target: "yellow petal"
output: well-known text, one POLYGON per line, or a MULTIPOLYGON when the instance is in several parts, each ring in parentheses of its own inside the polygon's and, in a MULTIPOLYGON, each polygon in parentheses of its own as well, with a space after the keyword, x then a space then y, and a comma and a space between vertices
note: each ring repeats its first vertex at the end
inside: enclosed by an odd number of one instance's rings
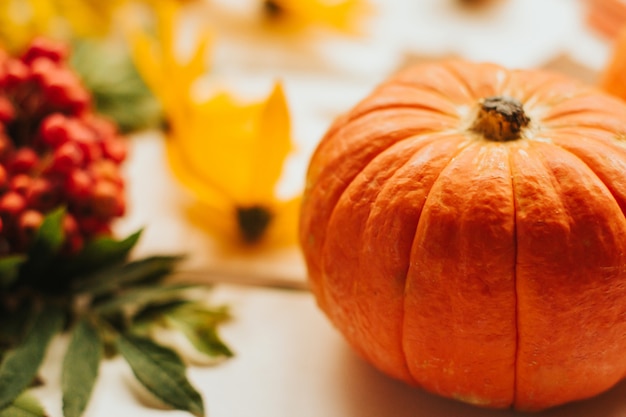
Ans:
POLYGON ((273 21, 293 26, 309 26, 314 25, 325 26, 340 31, 348 33, 357 33, 359 24, 370 12, 370 8, 367 2, 363 0, 351 0, 335 1, 331 2, 322 0, 273 0, 269 1, 265 0, 263 3, 266 10, 273 10, 273 21))
POLYGON ((276 84, 264 106, 260 115, 259 126, 252 145, 253 160, 251 162, 251 187, 248 191, 253 201, 272 201, 275 195, 277 183, 282 174, 286 158, 292 149, 290 117, 283 89, 280 84, 276 84))
POLYGON ((297 234, 301 201, 301 196, 299 195, 285 201, 281 201, 274 207, 275 217, 268 231, 267 240, 267 244, 273 246, 294 245, 297 241, 297 234))
POLYGON ((39 3, 56 3, 58 9, 57 14, 67 21, 74 35, 79 37, 92 36, 103 36, 109 33, 115 11, 125 2, 122 0, 111 0, 107 1, 95 0, 64 0, 44 1, 39 3))
POLYGON ((196 172, 196 166, 189 159, 189 153, 185 153, 179 142, 176 138, 168 138, 166 141, 166 152, 169 166, 176 177, 182 183, 200 200, 206 205, 227 213, 233 202, 229 195, 223 192, 220 187, 213 184, 211 179, 204 176, 202 172, 196 172))
POLYGON ((185 157, 187 164, 179 168, 191 171, 205 186, 219 189, 237 204, 247 204, 251 199, 249 192, 252 175, 251 170, 254 155, 253 142, 257 132, 257 119, 262 107, 260 103, 244 104, 236 103, 233 98, 225 94, 219 94, 210 100, 193 108, 191 117, 185 121, 187 125, 186 132, 177 132, 175 140, 179 150, 185 157))
POLYGON ((181 16, 181 9, 177 2, 170 0, 165 0, 154 4, 157 18, 157 38, 153 39, 135 28, 130 29, 128 36, 132 47, 133 57, 139 72, 146 83, 162 104, 167 118, 171 124, 184 123, 187 116, 192 88, 196 80, 206 72, 206 56, 210 46, 212 38, 208 29, 204 28, 199 32, 197 42, 190 58, 184 62, 180 59, 177 48, 176 37, 181 16))

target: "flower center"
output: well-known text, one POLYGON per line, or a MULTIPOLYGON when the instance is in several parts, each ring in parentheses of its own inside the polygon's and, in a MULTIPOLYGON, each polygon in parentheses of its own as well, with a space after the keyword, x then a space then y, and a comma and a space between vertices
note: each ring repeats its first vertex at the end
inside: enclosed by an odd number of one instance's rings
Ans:
POLYGON ((265 0, 263 3, 263 13, 270 18, 277 18, 281 16, 284 12, 284 8, 277 2, 272 0, 265 0))
POLYGON ((251 244, 258 242, 263 236, 273 217, 273 215, 266 207, 254 205, 256 206, 240 207, 236 208, 238 227, 245 242, 251 244))

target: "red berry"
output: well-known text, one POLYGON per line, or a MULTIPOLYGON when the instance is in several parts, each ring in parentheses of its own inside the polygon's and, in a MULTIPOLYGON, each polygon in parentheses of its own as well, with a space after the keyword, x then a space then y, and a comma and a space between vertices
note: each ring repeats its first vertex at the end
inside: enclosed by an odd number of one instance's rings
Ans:
POLYGON ((36 231, 41 225, 43 221, 44 217, 40 211, 30 209, 26 210, 20 215, 18 223, 20 230, 27 230, 36 231))
POLYGON ((26 196, 27 190, 29 189, 32 180, 30 176, 26 174, 19 174, 12 177, 9 181, 9 189, 18 193, 22 195, 22 196, 26 196))
POLYGON ((71 214, 67 212, 64 216, 62 225, 65 236, 70 236, 79 233, 79 227, 75 217, 71 214))
POLYGON ((88 169, 93 178, 97 180, 105 180, 113 183, 122 189, 124 186, 124 182, 119 169, 115 163, 109 160, 101 160, 91 164, 88 169))
POLYGON ((39 85, 46 86, 50 84, 55 77, 58 72, 58 65, 47 57, 36 57, 30 64, 30 73, 31 79, 38 83, 39 85))
POLYGON ((40 136, 43 142, 47 145, 56 148, 68 141, 69 137, 68 128, 68 119, 63 113, 53 113, 43 120, 40 126, 40 136))
POLYGON ((52 160, 50 168, 55 172, 67 173, 73 169, 81 166, 84 160, 84 155, 82 151, 76 143, 69 141, 62 145, 53 152, 52 160))
POLYGON ((114 122, 106 118, 93 115, 88 115, 84 118, 87 125, 94 130, 99 138, 103 139, 115 136, 118 134, 118 130, 114 122))
POLYGON ((119 164, 125 160, 127 155, 127 147, 124 141, 117 137, 111 137, 102 141, 102 148, 104 156, 116 163, 119 164))
POLYGON ((8 164, 8 169, 12 174, 19 173, 26 173, 32 171, 36 167, 39 162, 39 158, 36 152, 32 148, 24 147, 17 150, 13 157, 8 164))
POLYGON ((0 213, 5 214, 11 216, 16 216, 22 212, 26 207, 26 201, 25 197, 18 193, 14 191, 9 191, 0 197, 0 213))
POLYGON ((4 77, 4 84, 8 87, 15 87, 28 80, 30 76, 30 71, 28 67, 22 62, 14 59, 8 59, 4 64, 4 68, 5 72, 4 77))
POLYGON ((120 189, 112 182, 104 180, 99 180, 94 184, 91 200, 93 212, 99 217, 104 218, 108 218, 116 216, 120 212, 119 201, 120 189))
POLYGON ((74 169, 67 175, 65 185, 65 191, 70 199, 77 201, 85 201, 91 194, 93 183, 91 176, 86 171, 79 169, 74 169))
POLYGON ((53 182, 46 178, 38 177, 32 180, 26 194, 27 204, 31 207, 46 212, 56 207, 61 203, 60 199, 61 195, 59 192, 58 188, 53 182))
POLYGON ((25 211, 19 216, 18 223, 18 235, 19 245, 24 251, 32 242, 44 219, 43 213, 30 209, 25 211))
POLYGON ((77 113, 81 112, 88 107, 90 97, 88 93, 84 88, 75 74, 66 69, 56 69, 54 76, 50 76, 43 87, 45 91, 46 98, 51 104, 77 113))
POLYGON ((108 219, 106 220, 101 219, 94 216, 85 216, 77 218, 77 222, 82 233, 90 237, 97 235, 105 235, 110 234, 110 229, 108 225, 108 219))
POLYGON ((2 191, 6 189, 8 187, 9 183, 9 178, 6 170, 4 166, 0 165, 0 190, 2 191))
POLYGON ((15 109, 13 105, 9 99, 5 96, 0 96, 0 122, 5 123, 5 124, 10 122, 14 119, 15 115, 15 109))
POLYGON ((83 153, 85 157, 85 162, 88 163, 101 159, 102 155, 102 151, 95 135, 93 131, 76 119, 72 119, 69 126, 69 132, 72 140, 76 143, 83 153))
POLYGON ((59 62, 65 60, 69 53, 67 46, 63 43, 57 42, 47 38, 39 37, 32 40, 28 48, 22 56, 22 62, 29 63, 35 59, 41 57, 47 58, 55 62, 59 62))

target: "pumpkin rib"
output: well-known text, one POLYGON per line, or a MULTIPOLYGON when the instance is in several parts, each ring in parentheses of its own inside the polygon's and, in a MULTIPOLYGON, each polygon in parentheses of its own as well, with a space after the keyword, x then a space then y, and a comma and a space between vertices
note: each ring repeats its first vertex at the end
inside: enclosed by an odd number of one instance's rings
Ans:
MULTIPOLYGON (((426 92, 431 93, 440 97, 453 104, 458 106, 460 102, 459 103, 451 101, 449 97, 446 96, 445 92, 444 92, 429 84, 413 84, 405 81, 399 80, 394 80, 393 84, 414 90, 417 92, 426 92)), ((464 105, 466 105, 467 100, 464 100, 464 105)))
POLYGON ((517 220, 518 214, 518 204, 515 180, 514 179, 514 164, 513 155, 514 149, 510 149, 508 157, 509 168, 511 183, 511 187, 513 198, 513 226, 514 246, 513 257, 514 265, 513 274, 514 288, 513 286, 514 295, 513 299, 514 304, 513 306, 515 318, 515 339, 514 360, 513 383, 513 394, 512 401, 509 407, 514 407, 518 402, 517 398, 518 394, 518 378, 517 373, 518 367, 520 340, 520 317, 519 294, 517 273, 518 267, 518 224, 517 220))
POLYGON ((623 174, 626 170, 626 148, 619 146, 610 146, 615 144, 615 140, 609 141, 604 138, 590 137, 580 137, 579 133, 574 137, 562 132, 555 132, 551 137, 555 145, 570 153, 575 156, 592 171, 606 187, 613 197, 620 208, 625 218, 626 216, 626 187, 621 189, 614 185, 624 181, 623 174), (622 158, 602 158, 603 155, 615 155, 620 153, 622 158), (599 148, 594 152, 590 152, 591 147, 599 148))
POLYGON ((626 250, 626 221, 618 204, 606 186, 582 160, 567 150, 551 144, 535 142, 527 150, 527 162, 534 159, 535 171, 526 163, 527 174, 521 173, 519 157, 516 166, 518 213, 516 220, 518 229, 518 252, 517 277, 520 340, 517 371, 518 391, 516 407, 531 410, 543 408, 546 403, 562 403, 591 396, 610 388, 623 376, 626 361, 619 349, 626 333, 626 324, 622 319, 626 311, 619 301, 626 296, 626 290, 618 280, 626 268, 624 257, 626 250), (529 188, 530 183, 523 175, 543 182, 537 183, 535 192, 529 188), (575 335, 570 334, 572 328, 581 326, 589 330, 575 335), (537 177, 538 172, 549 174, 548 182, 537 177), (532 211, 540 210, 541 218, 532 211), (573 352, 565 357, 561 352, 573 352), (521 185, 526 188, 526 198, 521 185))
POLYGON ((428 108, 421 105, 399 104, 388 103, 374 107, 368 108, 362 110, 358 106, 353 113, 351 111, 351 117, 349 118, 347 123, 352 123, 378 112, 393 110, 414 110, 427 112, 431 115, 440 117, 443 121, 445 120, 450 122, 451 127, 455 121, 458 120, 458 116, 455 116, 428 108))
POLYGON ((404 344, 410 372, 422 387, 431 392, 448 395, 476 404, 492 401, 494 406, 507 407, 512 404, 516 341, 515 316, 511 301, 514 296, 512 276, 514 269, 512 250, 514 239, 513 201, 510 174, 510 169, 507 165, 509 144, 505 143, 475 141, 460 153, 444 168, 431 189, 419 219, 410 257, 411 261, 405 289, 404 344))
MULTIPOLYGON (((395 107, 406 107, 408 102, 408 107, 415 108, 420 108, 428 111, 457 119, 458 113, 456 106, 446 97, 437 90, 430 89, 426 86, 418 88, 417 86, 401 82, 390 82, 384 84, 377 88, 375 96, 377 100, 383 101, 395 107)), ((360 105, 354 110, 358 113, 360 109, 360 105)), ((368 105, 371 105, 368 100, 368 105)))
POLYGON ((363 319, 365 333, 364 344, 380 346, 379 355, 374 355, 372 361, 380 369, 388 373, 400 367, 404 370, 398 377, 414 385, 417 384, 408 370, 407 358, 403 348, 402 324, 404 313, 403 299, 405 294, 406 280, 408 268, 408 255, 412 246, 417 226, 417 219, 432 185, 442 170, 470 141, 457 135, 441 134, 439 138, 414 151, 407 161, 394 172, 392 177, 382 185, 371 205, 359 240, 362 244, 359 253, 359 271, 356 275, 354 290, 354 298, 358 305, 367 306, 376 305, 378 309, 375 313, 367 308, 356 308, 363 319), (396 326, 390 328, 387 321, 393 316, 396 326), (387 254, 384 258, 377 256, 381 253, 387 254), (407 199, 415 203, 409 205, 407 199))
POLYGON ((454 75, 458 82, 466 91, 468 96, 473 98, 477 101, 484 98, 496 95, 502 90, 502 86, 505 82, 509 75, 501 66, 495 64, 485 63, 481 64, 480 68, 468 66, 464 65, 463 61, 455 60, 450 61, 445 64, 446 69, 454 75), (480 84, 469 81, 480 80, 480 84), (496 79, 497 83, 489 82, 496 79))
MULTIPOLYGON (((367 119, 346 124, 332 135, 324 138, 323 143, 314 154, 311 165, 324 167, 320 170, 308 169, 306 189, 311 189, 305 196, 301 218, 301 228, 309 232, 300 236, 301 244, 306 248, 305 255, 308 271, 311 277, 311 288, 314 293, 319 292, 321 277, 321 268, 318 261, 322 250, 326 226, 334 205, 345 188, 372 158, 393 143, 408 139, 415 135, 426 134, 436 128, 428 126, 430 118, 422 117, 423 125, 416 125, 413 112, 405 113, 394 111, 383 114, 379 112, 370 114, 367 119), (362 130, 360 126, 375 123, 378 129, 362 130), (314 222, 321 223, 323 227, 310 227, 309 223, 314 222), (343 142, 345 134, 351 134, 350 140, 343 142), (314 202, 311 205, 307 204, 307 198, 314 202), (326 197, 322 199, 318 197, 322 192, 326 197), (342 140, 343 145, 337 146, 342 140)), ((323 305, 325 301, 322 294, 318 302, 323 305)))
MULTIPOLYGON (((409 229, 413 231, 411 241, 409 247, 409 253, 411 252, 416 240, 418 227, 421 220, 421 215, 424 206, 428 200, 430 193, 441 174, 451 162, 469 146, 472 142, 466 139, 466 146, 458 148, 456 153, 452 153, 444 165, 438 168, 438 173, 426 191, 422 201, 421 207, 418 214, 413 218, 417 220, 415 226, 409 229)), ((405 365, 411 380, 414 385, 424 385, 418 383, 418 379, 411 371, 409 365, 409 356, 405 348, 406 342, 405 330, 406 309, 406 303, 404 300, 402 304, 400 324, 400 335, 401 349, 404 359, 405 365)), ((408 275, 410 267, 410 262, 407 266, 403 279, 404 283, 402 294, 405 301, 408 293, 408 275)), ((373 262, 380 261, 380 259, 377 259, 373 262)), ((398 221, 397 217, 392 219, 398 221)), ((406 220, 402 223, 406 224, 406 220)), ((410 259, 408 255, 406 259, 410 259)))
POLYGON ((419 66, 409 67, 396 74, 390 82, 413 85, 417 88, 437 92, 450 101, 455 104, 462 103, 464 104, 473 102, 476 97, 470 94, 470 90, 466 88, 461 89, 457 88, 461 82, 458 78, 456 74, 449 70, 450 65, 459 60, 453 59, 442 61, 442 64, 435 64, 429 63, 419 66))
MULTIPOLYGON (((415 140, 397 143, 386 149, 374 158, 354 179, 343 192, 334 208, 327 227, 329 231, 326 236, 323 251, 323 275, 325 279, 324 285, 333 289, 331 293, 324 295, 331 300, 350 300, 337 309, 329 309, 328 313, 335 323, 345 331, 348 340, 360 354, 387 371, 398 368, 398 361, 391 367, 384 364, 386 358, 378 358, 365 354, 362 346, 367 346, 366 339, 370 343, 385 344, 388 336, 385 332, 376 333, 371 327, 371 320, 367 320, 367 309, 374 305, 381 309, 381 305, 368 299, 375 299, 375 293, 367 294, 364 300, 356 296, 359 281, 363 275, 370 276, 373 265, 363 269, 362 254, 351 244, 346 245, 345 236, 351 236, 351 241, 363 242, 367 221, 382 191, 376 184, 381 183, 386 184, 391 177, 413 160, 415 155, 439 141, 439 134, 428 138, 419 137, 415 140), (346 276, 340 272, 347 269, 355 272, 346 276), (344 327, 343 323, 353 323, 344 327)), ((409 381, 409 374, 400 372, 395 376, 409 381)), ((394 355, 393 350, 385 348, 385 355, 394 355)), ((381 290, 376 286, 372 290, 377 292, 381 290)), ((389 250, 383 245, 379 250, 389 250)), ((380 282, 381 288, 386 283, 380 282)))
POLYGON ((550 126, 553 121, 565 123, 570 125, 569 120, 573 117, 578 121, 581 115, 588 116, 599 117, 600 112, 602 115, 599 119, 614 119, 618 121, 624 120, 626 116, 623 106, 616 106, 616 100, 610 97, 598 96, 597 91, 589 90, 585 92, 577 94, 576 97, 570 97, 552 105, 548 111, 543 114, 542 119, 543 124, 550 126))
POLYGON ((572 91, 579 91, 581 85, 571 79, 566 78, 561 74, 554 72, 539 70, 512 70, 509 75, 509 81, 507 85, 503 87, 503 92, 517 98, 524 103, 525 108, 531 112, 536 106, 545 107, 548 99, 551 106, 571 98, 569 92, 572 91))
MULTIPOLYGON (((424 146, 437 140, 437 133, 427 135, 412 135, 401 139, 380 150, 381 151, 373 155, 369 155, 368 159, 361 164, 358 170, 354 172, 341 188, 336 191, 335 195, 329 205, 331 206, 328 218, 322 227, 328 230, 333 222, 333 218, 337 210, 338 205, 344 196, 346 192, 371 164, 376 163, 379 158, 387 152, 393 152, 394 148, 404 146, 411 141, 418 142, 413 144, 415 148, 417 145, 424 146)), ((320 271, 320 279, 322 283, 321 288, 328 290, 328 278, 327 268, 324 261, 327 257, 329 241, 329 234, 327 230, 323 235, 320 251, 320 256, 322 260, 320 271)), ((323 300, 327 300, 329 296, 327 291, 323 291, 321 295, 323 300)), ((328 311, 329 315, 334 319, 335 315, 332 311, 328 311)))

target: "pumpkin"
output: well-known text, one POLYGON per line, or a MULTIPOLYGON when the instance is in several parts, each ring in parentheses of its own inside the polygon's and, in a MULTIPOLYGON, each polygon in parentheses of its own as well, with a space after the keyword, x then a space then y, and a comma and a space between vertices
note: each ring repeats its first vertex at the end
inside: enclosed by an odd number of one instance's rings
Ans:
POLYGON ((626 101, 626 84, 625 80, 626 68, 626 25, 615 37, 608 59, 604 67, 600 73, 598 85, 601 89, 626 101))
POLYGON ((538 410, 589 397, 605 391, 622 379, 626 369, 626 103, 560 74, 537 70, 510 70, 494 64, 447 60, 418 65, 397 73, 333 123, 313 153, 308 169, 300 219, 300 242, 316 302, 357 353, 385 373, 436 394, 487 407, 538 410))

